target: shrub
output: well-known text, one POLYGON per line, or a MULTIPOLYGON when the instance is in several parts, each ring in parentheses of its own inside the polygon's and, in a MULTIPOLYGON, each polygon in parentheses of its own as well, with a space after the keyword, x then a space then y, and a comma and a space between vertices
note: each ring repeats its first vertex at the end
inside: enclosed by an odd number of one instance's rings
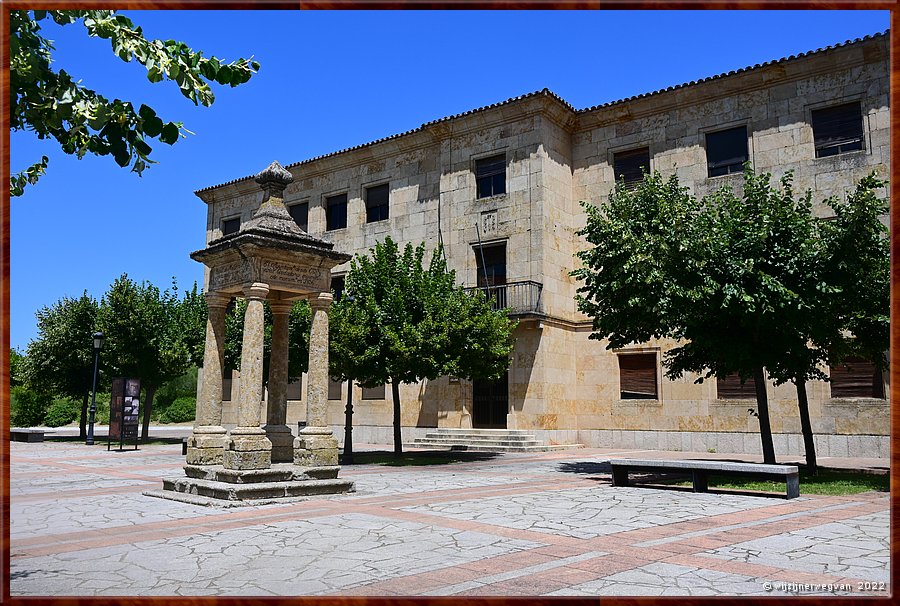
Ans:
POLYGON ((198 374, 198 368, 190 368, 185 374, 162 385, 155 394, 154 399, 154 412, 169 407, 178 397, 192 396, 196 397, 198 374))
POLYGON ((20 386, 11 389, 10 418, 11 427, 30 427, 42 425, 45 416, 51 404, 52 399, 50 395, 39 392, 20 386))
POLYGON ((196 414, 196 397, 184 396, 176 399, 160 416, 160 422, 165 423, 180 423, 194 421, 196 414))
MULTIPOLYGON (((98 392, 96 396, 95 424, 105 425, 109 424, 111 395, 109 392, 104 393, 98 392)), ((88 411, 90 406, 90 399, 88 402, 88 411)))
POLYGON ((48 427, 58 427, 67 425, 78 419, 80 412, 80 403, 67 398, 54 399, 47 412, 44 419, 44 424, 48 427))

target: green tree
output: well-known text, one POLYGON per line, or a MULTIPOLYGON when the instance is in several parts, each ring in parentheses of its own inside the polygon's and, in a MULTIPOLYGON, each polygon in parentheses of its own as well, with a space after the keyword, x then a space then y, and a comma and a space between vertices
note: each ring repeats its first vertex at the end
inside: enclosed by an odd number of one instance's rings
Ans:
POLYGON ((85 292, 77 299, 63 298, 51 306, 42 308, 36 313, 38 333, 36 339, 29 343, 23 371, 26 383, 33 389, 82 401, 79 430, 82 439, 86 436, 87 409, 93 381, 93 369, 94 355, 92 334, 98 329, 98 303, 85 292))
MULTIPOLYGON (((139 378, 144 389, 142 438, 147 440, 155 391, 164 384, 184 374, 191 365, 196 352, 196 343, 205 336, 205 323, 188 313, 177 297, 177 285, 173 282, 173 289, 160 292, 158 288, 147 282, 138 285, 124 275, 115 281, 102 299, 99 312, 99 321, 106 338, 103 353, 104 364, 112 375, 139 378), (198 334, 203 325, 203 337, 198 334)), ((195 312, 200 308, 194 304, 195 312)))
POLYGON ((790 173, 781 178, 780 188, 774 187, 769 174, 756 174, 747 166, 741 195, 726 187, 698 202, 673 177, 665 181, 657 174, 649 175, 635 190, 619 185, 604 208, 584 204, 589 219, 583 233, 592 247, 578 254, 585 266, 572 273, 584 282, 578 297, 579 309, 593 318, 594 339, 609 339, 609 349, 655 337, 675 339, 679 344, 665 355, 666 375, 674 379, 689 371, 700 374, 699 380, 736 373, 744 380, 754 377, 763 454, 766 463, 775 463, 765 384, 765 368, 776 381, 794 380, 800 389, 808 379, 822 377, 815 365, 823 349, 815 344, 824 339, 812 324, 823 308, 822 298, 812 293, 830 290, 823 281, 823 237, 811 211, 810 192, 795 201, 790 173))
POLYGON ((825 223, 826 255, 829 261, 825 281, 831 287, 830 316, 835 319, 842 338, 828 344, 833 354, 831 361, 836 364, 848 355, 859 355, 875 363, 878 368, 886 370, 888 362, 885 353, 889 347, 890 329, 889 319, 890 285, 890 243, 888 229, 881 220, 888 215, 888 201, 878 193, 888 185, 873 172, 862 180, 846 200, 829 200, 836 218, 825 223))
POLYGON ((359 255, 351 261, 343 298, 333 306, 330 316, 330 371, 332 376, 356 380, 363 388, 390 384, 392 393, 395 455, 402 453, 400 385, 453 373, 468 378, 496 378, 508 367, 512 343, 511 332, 514 326, 502 310, 494 311, 481 294, 471 295, 456 286, 454 272, 448 271, 440 248, 436 251, 427 270, 423 265, 424 244, 417 247, 407 244, 402 252, 389 236, 369 251, 371 256, 359 255))
MULTIPOLYGON (((81 158, 88 154, 111 155, 117 164, 139 174, 154 161, 150 159, 152 139, 172 146, 187 131, 181 122, 164 122, 151 107, 142 104, 137 110, 131 102, 118 99, 111 100, 80 84, 80 80, 65 71, 51 69, 53 43, 41 35, 40 22, 49 18, 61 26, 81 21, 88 36, 109 39, 115 56, 126 62, 135 61, 146 67, 149 82, 168 80, 176 82, 182 94, 196 105, 211 106, 215 98, 209 84, 213 82, 234 87, 247 82, 260 66, 256 61, 241 58, 228 64, 215 57, 204 58, 201 51, 195 52, 183 42, 172 40, 146 40, 140 27, 136 27, 129 18, 110 10, 12 10, 10 14, 10 130, 31 130, 41 139, 52 138, 59 143, 63 151, 81 158)), ((10 196, 21 196, 27 184, 35 184, 47 167, 48 159, 45 155, 38 163, 11 177, 10 196)))
POLYGON ((24 384, 24 377, 26 357, 14 348, 10 348, 9 366, 10 388, 24 384))
POLYGON ((814 220, 796 225, 798 230, 807 228, 807 246, 799 250, 797 266, 803 268, 803 279, 791 286, 805 302, 790 325, 798 327, 797 341, 783 357, 766 368, 776 383, 795 382, 808 470, 814 475, 818 469, 808 405, 806 382, 810 380, 829 380, 820 369, 822 364, 838 365, 850 354, 872 361, 879 370, 888 367, 885 352, 889 345, 889 300, 890 256, 887 227, 879 220, 888 213, 887 201, 877 194, 887 184, 872 173, 862 179, 846 200, 830 199, 826 201, 835 212, 834 218, 826 221, 814 220))

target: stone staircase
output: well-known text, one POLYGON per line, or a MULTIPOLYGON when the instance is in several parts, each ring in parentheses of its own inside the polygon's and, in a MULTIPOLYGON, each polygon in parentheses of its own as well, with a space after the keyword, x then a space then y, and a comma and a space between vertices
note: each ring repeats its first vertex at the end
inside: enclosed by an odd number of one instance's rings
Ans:
POLYGON ((580 448, 582 444, 570 444, 550 445, 544 444, 526 430, 492 429, 466 429, 439 428, 426 434, 425 438, 417 438, 411 443, 404 444, 405 447, 416 448, 445 449, 457 451, 492 452, 542 452, 580 448))

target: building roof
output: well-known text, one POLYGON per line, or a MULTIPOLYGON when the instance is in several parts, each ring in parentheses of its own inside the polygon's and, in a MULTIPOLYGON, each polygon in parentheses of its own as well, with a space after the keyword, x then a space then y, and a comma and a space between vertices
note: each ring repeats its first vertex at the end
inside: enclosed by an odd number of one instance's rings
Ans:
MULTIPOLYGON (((454 120, 485 111, 519 102, 531 98, 542 96, 552 98, 576 114, 581 114, 661 94, 775 65, 813 55, 879 38, 888 37, 889 29, 885 31, 846 41, 832 45, 766 62, 745 67, 704 78, 612 101, 578 110, 558 95, 546 88, 514 97, 495 103, 430 121, 410 130, 333 152, 289 164, 285 168, 291 168, 399 138, 422 131, 434 125, 454 120)), ((243 177, 197 190, 196 194, 255 178, 256 174, 243 177)))

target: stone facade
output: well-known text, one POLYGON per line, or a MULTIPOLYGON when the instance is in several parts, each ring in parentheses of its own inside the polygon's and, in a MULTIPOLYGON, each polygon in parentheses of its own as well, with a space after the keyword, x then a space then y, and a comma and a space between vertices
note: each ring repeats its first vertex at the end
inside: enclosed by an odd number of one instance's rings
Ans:
MULTIPOLYGON (((464 285, 476 286, 479 245, 505 244, 507 293, 532 296, 517 311, 516 345, 508 376, 507 427, 545 432, 547 438, 599 446, 633 447, 650 440, 659 447, 686 449, 695 435, 714 436, 716 450, 741 452, 758 450, 757 421, 746 412, 755 401, 717 399, 715 381, 694 385, 694 375, 670 382, 657 370, 657 400, 620 400, 618 354, 588 337, 591 323, 575 309, 574 254, 587 244, 576 234, 586 223, 579 201, 603 204, 614 186, 613 161, 615 153, 648 146, 651 169, 675 175, 698 197, 725 185, 740 187, 741 175, 707 176, 706 134, 736 126, 747 127, 749 160, 757 171, 771 172, 776 179, 793 169, 796 190, 813 189, 816 214, 827 215, 826 197, 843 195, 874 168, 882 176, 889 174, 889 36, 879 35, 632 98, 578 111, 547 90, 432 122, 406 133, 288 166, 295 179, 284 193, 285 205, 308 204, 308 233, 334 242, 336 251, 364 253, 388 234, 401 244, 425 242, 429 252, 442 242, 451 268, 464 285), (811 116, 815 110, 857 102, 862 112, 863 150, 816 158, 811 116), (505 159, 505 193, 479 198, 475 169, 479 160, 502 154, 505 159), (389 183, 389 219, 366 223, 366 188, 389 183), (326 197, 347 194, 347 227, 326 231, 326 197)), ((841 451, 841 443, 860 455, 883 456, 889 427, 887 399, 832 399, 829 384, 817 381, 808 385, 813 429, 826 449, 841 451)), ((473 383, 445 377, 401 388, 403 426, 410 428, 469 427, 473 424, 473 383)), ((223 220, 235 218, 248 221, 258 206, 255 183, 249 177, 196 192, 208 205, 207 242, 220 237, 223 220)), ((783 451, 791 449, 801 428, 793 386, 769 386, 772 428, 783 451)), ((373 438, 392 423, 390 400, 363 400, 361 390, 354 386, 355 434, 360 441, 369 427, 373 438)), ((347 385, 340 400, 328 400, 327 424, 342 426, 347 385)), ((288 399, 288 426, 304 420, 306 402, 288 399)), ((660 356, 673 344, 653 341, 625 349, 660 356)), ((235 409, 225 402, 222 424, 236 423, 235 409)), ((335 277, 346 272, 348 263, 333 269, 335 277)))

